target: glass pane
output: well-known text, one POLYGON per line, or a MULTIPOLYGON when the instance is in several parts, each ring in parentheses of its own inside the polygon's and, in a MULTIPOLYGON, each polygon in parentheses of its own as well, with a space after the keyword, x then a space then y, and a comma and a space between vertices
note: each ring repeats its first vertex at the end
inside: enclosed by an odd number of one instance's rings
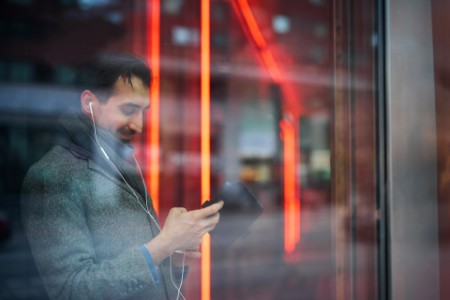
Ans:
MULTIPOLYGON (((223 1, 169 0, 31 1, 5 1, 1 4, 0 35, 3 42, 0 51, 0 162, 2 169, 0 184, 0 299, 48 299, 45 283, 50 294, 78 292, 86 296, 143 298, 147 296, 181 298, 180 290, 186 299, 379 299, 378 247, 379 205, 377 201, 377 116, 378 41, 375 2, 311 0, 307 1, 274 1, 237 0, 223 1), (134 53, 148 63, 154 76, 147 101, 151 107, 140 116, 144 128, 131 140, 139 168, 129 168, 126 174, 107 148, 102 149, 102 129, 127 142, 132 129, 111 127, 110 111, 105 109, 121 91, 115 84, 105 103, 100 101, 104 91, 88 93, 92 78, 84 64, 101 53, 134 53), (183 254, 173 253, 172 265, 190 266, 182 282, 168 278, 182 274, 176 269, 168 276, 169 260, 160 265, 160 285, 152 285, 155 275, 140 246, 149 242, 159 233, 152 218, 157 216, 163 229, 173 207, 183 207, 190 211, 200 209, 203 202, 221 197, 219 193, 226 182, 243 184, 256 198, 263 208, 262 212, 239 201, 226 203, 218 226, 201 244, 202 257, 183 260, 183 254), (63 113, 69 121, 78 118, 80 107, 90 133, 86 147, 97 154, 85 157, 78 147, 57 148, 62 153, 49 160, 48 151, 66 137, 58 120, 63 113), (39 186, 24 180, 26 173, 39 160, 34 177, 51 176, 39 186), (89 165, 86 175, 67 168, 66 160, 79 159, 78 167, 89 165), (68 169, 71 182, 47 174, 50 169, 65 173, 68 169), (147 209, 158 212, 146 216, 144 198, 147 193, 153 198, 147 209), (30 208, 29 195, 44 206, 30 208), (90 112, 86 96, 96 97, 90 112), (21 188, 28 192, 20 205, 21 188), (147 189, 140 182, 141 169, 147 189)), ((140 92, 140 86, 123 81, 124 87, 133 87, 130 96, 140 92)), ((83 132, 72 129, 71 138, 77 140, 83 132)))

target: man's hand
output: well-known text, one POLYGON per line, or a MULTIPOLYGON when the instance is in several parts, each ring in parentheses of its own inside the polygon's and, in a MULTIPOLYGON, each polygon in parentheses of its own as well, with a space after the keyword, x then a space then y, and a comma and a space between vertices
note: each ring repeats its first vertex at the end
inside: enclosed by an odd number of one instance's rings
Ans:
POLYGON ((162 260, 171 255, 177 250, 184 251, 191 256, 198 256, 198 248, 202 240, 203 235, 214 229, 218 222, 220 217, 219 212, 223 205, 223 201, 198 210, 188 211, 184 208, 173 208, 170 210, 163 228, 158 236, 157 236, 146 245, 156 264, 159 264, 162 260))

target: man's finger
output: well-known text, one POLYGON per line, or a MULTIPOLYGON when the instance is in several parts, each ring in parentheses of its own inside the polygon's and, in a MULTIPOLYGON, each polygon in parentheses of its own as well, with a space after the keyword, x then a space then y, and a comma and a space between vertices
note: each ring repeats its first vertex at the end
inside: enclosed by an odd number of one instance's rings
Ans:
POLYGON ((218 201, 220 202, 211 205, 205 208, 200 209, 192 211, 198 218, 205 218, 215 214, 223 207, 223 201, 218 201))
POLYGON ((209 217, 203 218, 207 221, 211 223, 214 223, 215 224, 219 222, 220 217, 220 213, 216 213, 216 214, 208 216, 209 217))

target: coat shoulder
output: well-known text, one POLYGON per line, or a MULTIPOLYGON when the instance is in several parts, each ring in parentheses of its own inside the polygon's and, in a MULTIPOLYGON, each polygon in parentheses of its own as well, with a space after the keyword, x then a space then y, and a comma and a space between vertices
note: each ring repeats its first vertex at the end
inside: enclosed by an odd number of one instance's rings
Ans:
POLYGON ((47 153, 29 169, 25 178, 24 183, 45 179, 45 181, 52 180, 56 180, 60 181, 66 178, 71 178, 75 173, 80 174, 86 172, 87 160, 81 159, 75 156, 68 150, 61 146, 55 146, 47 153))

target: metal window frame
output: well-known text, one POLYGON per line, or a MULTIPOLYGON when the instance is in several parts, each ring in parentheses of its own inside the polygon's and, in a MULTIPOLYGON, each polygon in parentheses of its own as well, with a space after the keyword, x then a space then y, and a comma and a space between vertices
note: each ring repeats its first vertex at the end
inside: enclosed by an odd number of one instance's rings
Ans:
MULTIPOLYGON (((439 299, 439 252, 437 202, 436 120, 435 103, 431 5, 431 0, 392 0, 385 2, 386 49, 385 54, 386 97, 385 108, 386 175, 385 216, 384 224, 388 237, 387 242, 386 273, 389 279, 386 288, 388 299, 410 300, 421 299, 439 299)), ((383 199, 384 190, 379 192, 383 199)))

